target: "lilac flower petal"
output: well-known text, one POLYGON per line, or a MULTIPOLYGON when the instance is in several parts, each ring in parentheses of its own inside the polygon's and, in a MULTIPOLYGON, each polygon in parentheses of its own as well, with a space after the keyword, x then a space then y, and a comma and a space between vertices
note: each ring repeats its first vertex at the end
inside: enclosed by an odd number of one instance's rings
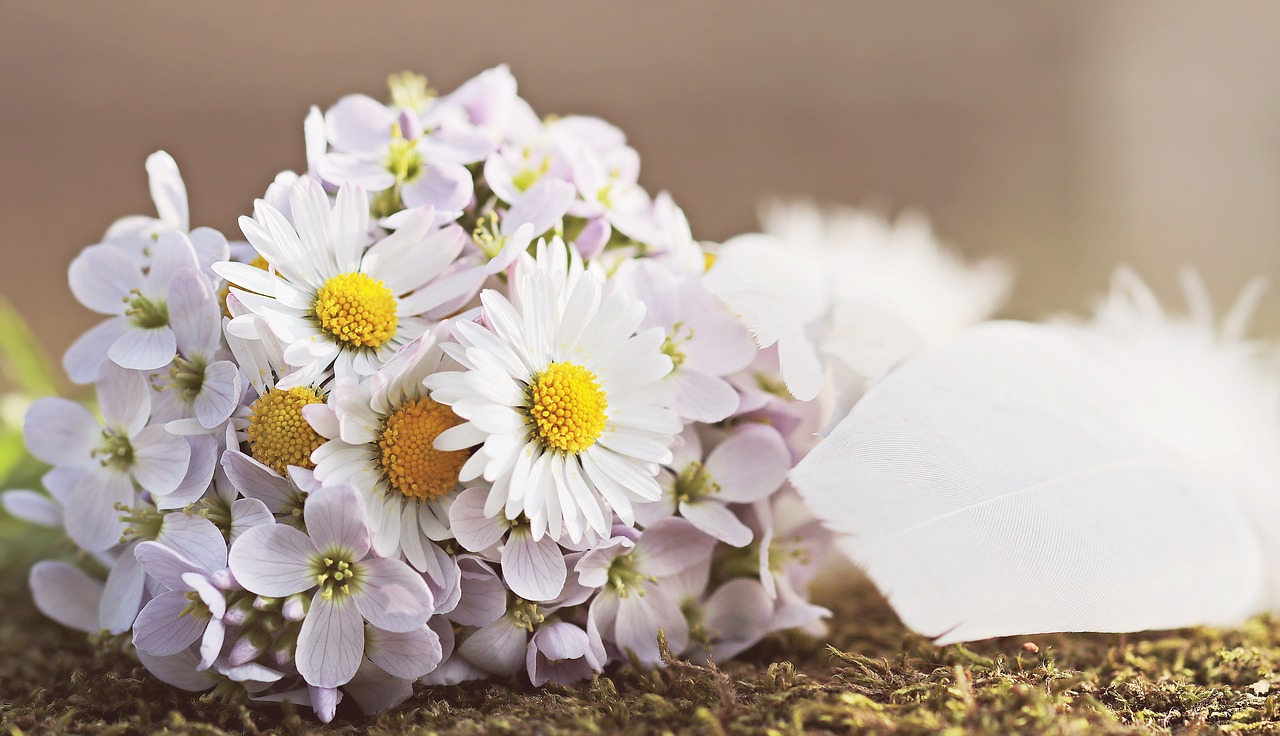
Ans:
POLYGON ((233 450, 229 450, 223 454, 221 466, 236 489, 246 497, 260 500, 275 514, 293 504, 298 492, 287 480, 242 453, 233 450))
POLYGON ((764 499, 773 493, 782 485, 791 466, 790 453, 782 436, 774 429, 761 425, 744 427, 712 450, 706 461, 706 470, 721 487, 720 498, 733 503, 750 503, 764 499))
POLYGON ((172 434, 159 425, 144 428, 132 438, 134 477, 143 489, 155 495, 164 495, 172 492, 180 486, 186 476, 191 458, 191 448, 186 439, 172 434))
POLYGON ((135 547, 134 554, 147 574, 166 587, 173 590, 184 590, 188 587, 183 580, 183 575, 188 573, 207 574, 208 569, 192 561, 166 545, 153 541, 142 541, 135 547))
POLYGON ((135 500, 134 484, 129 475, 109 468, 94 468, 83 475, 68 495, 68 500, 64 507, 64 515, 68 535, 80 546, 89 551, 103 551, 118 544, 125 528, 116 505, 131 506, 135 500))
POLYGON ((680 514, 702 532, 734 547, 744 547, 752 541, 754 532, 723 504, 715 500, 708 499, 695 502, 682 502, 679 506, 680 514))
POLYGON ((457 653, 473 665, 487 672, 500 675, 509 675, 519 671, 524 664, 527 644, 527 636, 525 630, 515 626, 511 619, 504 617, 497 621, 476 631, 458 646, 457 653))
POLYGON ((470 174, 465 167, 458 164, 442 163, 433 163, 426 166, 424 171, 418 179, 403 186, 401 192, 403 203, 409 208, 431 205, 438 211, 447 212, 456 212, 462 210, 469 202, 473 195, 473 182, 470 174))
POLYGON ((307 528, 315 547, 323 552, 334 548, 342 550, 342 555, 352 560, 362 559, 370 548, 370 539, 363 505, 356 491, 348 486, 323 489, 309 496, 304 509, 304 515, 307 528))
MULTIPOLYGON (((175 489, 165 495, 156 497, 155 501, 158 508, 165 510, 182 508, 198 500, 210 490, 210 479, 214 476, 219 448, 218 440, 211 434, 198 433, 187 435, 178 435, 188 444, 190 455, 189 462, 184 475, 175 489)), ((170 431, 167 424, 165 430, 170 431)))
POLYGON ((385 631, 373 626, 366 626, 366 656, 386 672, 397 677, 414 680, 433 671, 442 660, 442 651, 439 636, 425 624, 408 632, 395 633, 385 631))
POLYGON ((649 586, 645 591, 645 595, 631 595, 619 602, 614 641, 620 648, 633 651, 641 662, 647 664, 659 664, 661 659, 657 644, 657 637, 660 630, 664 632, 672 652, 681 652, 688 644, 688 628, 686 619, 678 603, 659 586, 649 586))
POLYGON ((13 490, 0 494, 0 503, 8 513, 26 522, 45 527, 58 528, 62 527, 62 514, 61 507, 46 495, 31 490, 13 490))
POLYGON ((124 331, 108 350, 108 355, 115 364, 126 369, 146 371, 159 369, 169 364, 176 355, 176 338, 171 328, 166 326, 156 328, 144 329, 134 327, 124 331))
POLYGON ((110 348, 129 328, 123 318, 112 318, 99 323, 76 339, 64 355, 62 364, 70 379, 77 384, 86 384, 98 380, 103 364, 107 361, 110 348))
POLYGON ((149 189, 160 219, 167 227, 185 231, 189 229, 189 215, 187 191, 175 161, 166 151, 158 151, 147 157, 146 167, 149 177, 149 189))
POLYGON ((313 559, 319 555, 307 535, 289 526, 276 524, 254 527, 242 534, 230 551, 229 559, 231 569, 236 578, 247 590, 262 595, 281 597, 304 591, 317 586, 313 559))
POLYGON ((23 430, 26 446, 38 459, 53 465, 83 464, 91 461, 90 453, 102 438, 101 427, 91 413, 81 404, 63 398, 47 397, 34 401, 26 413, 23 430))
POLYGON ((526 530, 516 528, 511 534, 503 550, 502 557, 503 572, 507 583, 515 594, 529 601, 549 601, 560 595, 567 577, 567 571, 562 550, 553 538, 546 536, 535 542, 526 530))
POLYGON ((413 695, 413 680, 401 678, 384 671, 371 661, 366 659, 351 682, 342 689, 354 698, 364 713, 372 714, 398 706, 413 695))
POLYGON ((461 572, 460 589, 461 595, 456 607, 446 614, 449 620, 460 625, 478 627, 486 626, 503 616, 507 610, 507 590, 501 578, 484 562, 474 557, 464 556, 458 562, 461 572))
POLYGON ((81 570, 67 563, 46 560, 36 563, 31 569, 29 581, 36 607, 47 617, 67 627, 93 634, 101 629, 99 622, 99 607, 104 587, 101 582, 92 578, 81 570))
POLYGON ((714 547, 715 539, 701 532, 688 521, 677 518, 669 518, 657 522, 645 529, 639 543, 639 549, 643 550, 643 568, 645 573, 655 575, 659 577, 676 573, 705 561, 714 547))
POLYGON ((377 153, 390 139, 392 126, 396 120, 396 112, 368 96, 354 94, 343 97, 328 110, 324 117, 327 136, 335 149, 348 152, 377 153))
POLYGON ((196 395, 193 407, 198 420, 204 429, 214 429, 226 421, 238 406, 244 390, 243 378, 236 365, 228 361, 219 361, 208 365, 205 369, 200 392, 196 395))
POLYGON ((737 392, 729 382, 721 378, 690 370, 677 370, 670 378, 680 389, 670 408, 681 416, 692 421, 711 423, 719 422, 733 414, 739 408, 740 400, 737 392))
POLYGON ((177 512, 165 514, 157 540, 190 561, 202 567, 209 572, 225 568, 228 560, 226 543, 218 527, 210 520, 201 516, 177 512))
POLYGON ((576 194, 574 186, 567 182, 548 178, 544 178, 533 186, 511 207, 503 221, 502 227, 504 234, 512 234, 515 228, 527 223, 533 226, 532 231, 534 236, 544 233, 564 216, 576 194))
POLYGON ((174 331, 177 348, 187 359, 198 356, 208 358, 217 350, 221 336, 221 311, 208 279, 197 268, 181 270, 169 284, 167 303, 171 326, 174 331))
POLYGON ((198 671, 199 657, 195 652, 188 650, 166 657, 157 657, 139 649, 138 657, 145 668, 158 679, 170 685, 186 691, 199 692, 211 689, 222 681, 224 677, 213 671, 198 671))
POLYGON ((473 552, 483 552, 499 542, 509 527, 501 518, 485 516, 484 508, 488 491, 483 488, 476 487, 464 490, 458 495, 449 511, 450 525, 457 541, 466 549, 473 552))
POLYGON ((183 612, 190 603, 182 591, 167 591, 150 600, 138 615, 134 625, 133 642, 137 648, 156 656, 169 656, 185 650, 202 636, 207 620, 183 612))
POLYGON ((736 578, 720 586, 707 601, 704 608, 704 619, 708 627, 718 634, 711 651, 715 659, 722 661, 733 657, 752 646, 771 631, 770 624, 774 609, 773 602, 766 593, 759 581, 749 578, 736 578))
POLYGON ((352 592, 352 597, 361 614, 373 625, 391 632, 411 631, 424 624, 433 612, 434 604, 431 593, 425 581, 406 564, 396 559, 371 557, 356 564, 358 584, 352 592))
POLYGON ((318 688, 335 688, 347 684, 355 674, 360 664, 364 649, 364 627, 360 612, 350 599, 337 596, 327 598, 317 593, 301 628, 297 646, 296 667, 308 684, 318 688))
POLYGON ((138 266, 129 255, 116 245, 101 244, 85 248, 77 258, 72 261, 68 274, 71 291, 78 301, 86 307, 101 314, 119 315, 125 312, 127 298, 134 289, 141 290, 144 284, 143 276, 138 266))
POLYGON ((209 622, 201 639, 200 648, 200 661, 196 669, 203 671, 209 669, 220 655, 226 638, 226 624, 221 620, 215 618, 209 622))
POLYGON ((231 508, 232 522, 228 541, 233 544, 239 536, 249 529, 258 526, 274 523, 274 517, 266 504, 255 498, 240 498, 233 502, 231 508))
POLYGON ((137 371, 123 369, 116 366, 110 366, 103 371, 96 386, 99 406, 105 425, 132 438, 147 425, 151 410, 151 389, 148 385, 146 377, 137 371))
POLYGON ((142 566, 135 557, 134 545, 124 549, 110 571, 104 588, 99 616, 99 624, 113 634, 121 634, 132 627, 143 603, 145 576, 142 566))
POLYGON ((588 635, 582 628, 570 623, 558 621, 540 627, 534 634, 529 644, 526 657, 526 667, 530 680, 535 687, 540 687, 548 682, 566 684, 587 678, 597 671, 587 659, 592 647, 588 635))

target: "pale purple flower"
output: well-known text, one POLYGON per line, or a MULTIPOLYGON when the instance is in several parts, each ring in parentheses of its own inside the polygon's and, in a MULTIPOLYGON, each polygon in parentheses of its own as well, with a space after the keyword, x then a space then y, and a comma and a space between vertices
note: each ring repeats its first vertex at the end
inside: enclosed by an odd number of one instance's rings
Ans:
POLYGON ((596 626, 602 638, 622 651, 630 650, 644 664, 658 664, 661 660, 657 642, 658 630, 664 631, 672 651, 682 651, 689 642, 688 624, 676 598, 661 581, 691 567, 706 564, 716 541, 683 519, 669 518, 656 522, 644 530, 638 541, 618 534, 582 556, 575 569, 583 586, 601 589, 589 608, 590 625, 596 626))
POLYGON ((549 179, 533 185, 499 218, 496 228, 491 225, 488 229, 478 229, 474 238, 474 242, 488 261, 484 272, 491 274, 498 273, 510 267, 520 255, 525 253, 535 237, 542 235, 561 221, 566 213, 575 194, 573 187, 569 183, 553 179, 549 179))
POLYGON ((549 682, 565 684, 588 678, 594 674, 602 672, 607 659, 605 650, 602 642, 577 625, 562 621, 553 621, 540 626, 529 641, 526 654, 526 669, 533 686, 539 687, 549 682))
POLYGON ((760 424, 743 424, 704 456, 702 440, 695 426, 687 427, 673 449, 673 463, 659 475, 664 491, 662 499, 652 504, 636 505, 637 521, 642 524, 676 513, 688 520, 701 531, 731 546, 744 547, 753 540, 753 531, 737 517, 730 505, 751 504, 769 497, 782 486, 791 467, 790 453, 781 435, 773 428, 760 424))
POLYGON ((70 286, 77 299, 92 311, 111 316, 77 340, 65 354, 64 364, 69 376, 79 384, 97 380, 102 364, 109 359, 121 367, 138 370, 155 370, 170 364, 178 351, 169 309, 172 281, 183 269, 198 268, 197 258, 189 237, 180 232, 171 230, 161 234, 151 248, 149 266, 145 270, 120 247, 109 244, 90 245, 73 261, 69 270, 70 286))
POLYGON ((463 490, 451 506, 449 516, 454 536, 460 545, 469 551, 490 556, 502 565, 504 581, 515 594, 526 600, 540 602, 553 600, 562 594, 567 577, 567 570, 563 549, 549 534, 534 540, 528 521, 522 517, 511 521, 502 516, 486 516, 485 507, 490 491, 479 486, 463 490))
POLYGON ((222 316, 213 283, 197 269, 185 269, 174 276, 171 283, 168 310, 178 352, 167 372, 156 377, 155 386, 164 389, 155 396, 153 414, 164 421, 193 423, 192 432, 210 431, 221 427, 231 416, 242 400, 246 384, 239 369, 222 347, 222 316))
POLYGON ((296 662, 299 673, 314 687, 338 687, 350 681, 360 666, 365 647, 365 621, 388 632, 407 633, 422 627, 433 612, 432 594, 423 579, 402 561, 370 556, 370 539, 359 498, 352 488, 325 488, 309 495, 304 511, 307 534, 284 524, 258 526, 242 535, 230 551, 230 565, 235 576, 245 588, 259 595, 282 597, 309 591, 316 591, 298 637, 296 662))
POLYGON ((160 542, 141 542, 133 551, 146 573, 167 589, 154 597, 143 607, 134 624, 133 641, 137 648, 156 656, 169 656, 185 650, 199 639, 201 660, 197 669, 208 669, 222 650, 226 629, 223 619, 227 611, 226 591, 239 587, 226 568, 226 549, 222 548, 217 558, 199 562, 189 559, 160 542))
POLYGON ((667 334, 662 350, 672 357, 674 368, 668 379, 679 387, 679 393, 670 407, 686 420, 709 423, 721 422, 739 409, 739 395, 726 377, 747 368, 755 358, 758 348, 744 327, 724 308, 723 303, 703 287, 701 274, 681 271, 656 259, 636 259, 622 262, 612 282, 647 307, 642 327, 661 327, 667 334))
POLYGON ((191 445, 183 438, 168 433, 163 427, 150 425, 151 390, 142 374, 112 366, 106 368, 97 384, 101 423, 82 405, 59 397, 36 400, 28 411, 23 433, 28 447, 36 457, 52 465, 70 468, 64 515, 67 531, 75 542, 90 551, 104 550, 118 543, 124 528, 117 508, 136 506, 137 488, 154 496, 159 504, 184 485, 192 455, 191 445))
POLYGON ((158 236, 166 232, 178 232, 188 236, 194 248, 201 268, 210 275, 209 266, 216 261, 225 260, 228 243, 222 234, 211 228, 203 227, 192 230, 190 226, 187 192, 176 163, 168 153, 160 150, 150 155, 146 161, 150 192, 159 217, 130 216, 119 219, 110 226, 102 242, 120 247, 141 267, 149 266, 158 236))

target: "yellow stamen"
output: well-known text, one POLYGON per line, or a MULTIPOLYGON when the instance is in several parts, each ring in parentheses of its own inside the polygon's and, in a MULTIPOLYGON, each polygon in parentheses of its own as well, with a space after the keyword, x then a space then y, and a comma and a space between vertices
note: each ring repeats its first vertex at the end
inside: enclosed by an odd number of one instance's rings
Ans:
POLYGON ((301 412, 304 406, 323 403, 323 398, 311 387, 297 387, 289 390, 271 388, 252 405, 249 425, 247 431, 251 455, 259 461, 283 476, 290 465, 309 469, 315 468, 309 457, 326 440, 307 423, 301 412))
POLYGON ((535 380, 530 389, 529 414, 543 443, 548 447, 566 453, 580 453, 593 445, 603 432, 607 421, 607 399, 595 375, 584 367, 571 363, 551 363, 535 380))
POLYGON ((315 307, 315 315, 322 329, 337 340, 350 347, 375 349, 383 346, 395 336, 398 323, 396 297, 385 284, 362 273, 354 272, 331 277, 318 292, 315 307))
POLYGON ((459 473, 469 454, 467 450, 443 451, 434 448, 433 443, 442 432, 462 422, 448 407, 426 398, 406 402, 387 418, 379 441, 381 465, 391 488, 409 498, 429 500, 444 496, 457 485, 459 473))

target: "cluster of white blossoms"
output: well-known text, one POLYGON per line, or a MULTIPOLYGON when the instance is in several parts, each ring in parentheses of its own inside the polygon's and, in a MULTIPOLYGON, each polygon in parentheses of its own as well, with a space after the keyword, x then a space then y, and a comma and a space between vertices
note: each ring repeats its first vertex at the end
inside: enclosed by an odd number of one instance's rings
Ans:
POLYGON ((404 701, 417 681, 428 685, 521 674, 534 685, 587 679, 614 663, 661 664, 660 635, 677 656, 726 659, 782 628, 821 632, 828 611, 808 601, 808 587, 830 538, 804 509, 787 478, 833 410, 819 389, 845 378, 823 362, 857 343, 899 336, 870 361, 887 368, 906 348, 983 318, 1003 288, 1003 274, 968 269, 945 253, 922 226, 855 214, 850 232, 807 233, 803 223, 823 219, 802 205, 770 221, 774 233, 716 246, 694 241, 683 213, 665 193, 652 197, 637 184, 639 158, 618 129, 592 116, 537 118, 500 66, 439 97, 415 74, 393 75, 389 103, 354 94, 305 119, 307 172, 280 174, 239 224, 247 242, 229 242, 215 230, 190 227, 185 186, 173 159, 161 151, 146 161, 158 216, 122 218, 71 264, 70 285, 81 304, 108 317, 74 344, 64 359, 71 379, 96 388, 96 412, 67 398, 40 399, 26 416, 29 451, 52 467, 43 480, 48 493, 11 492, 5 508, 31 521, 64 529, 83 556, 36 565, 30 580, 39 609, 69 628, 129 637, 146 669, 175 687, 306 705, 327 721, 346 694, 369 713, 404 701), (839 273, 858 278, 858 294, 831 286, 839 273), (904 289, 942 303, 921 307, 904 289))

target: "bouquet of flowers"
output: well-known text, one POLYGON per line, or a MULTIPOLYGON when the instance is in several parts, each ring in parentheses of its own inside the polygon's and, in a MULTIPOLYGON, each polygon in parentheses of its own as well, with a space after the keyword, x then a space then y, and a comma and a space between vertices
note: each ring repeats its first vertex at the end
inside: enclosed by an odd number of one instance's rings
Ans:
POLYGON ((239 224, 247 242, 230 242, 216 230, 190 227, 185 185, 171 156, 156 152, 146 162, 158 217, 124 217, 70 264, 70 289, 84 306, 107 317, 70 347, 63 364, 72 381, 96 388, 96 408, 63 398, 41 398, 25 416, 29 451, 53 467, 42 479, 49 495, 12 491, 4 503, 16 516, 64 530, 82 553, 76 564, 47 560, 32 569, 31 586, 39 609, 68 628, 127 637, 149 672, 175 687, 302 704, 328 721, 345 693, 371 712, 402 702, 416 681, 437 685, 519 673, 535 685, 588 678, 614 663, 661 664, 660 635, 676 656, 728 659, 781 628, 820 631, 828 611, 809 602, 806 589, 829 539, 798 502, 786 475, 807 450, 831 402, 795 400, 785 388, 800 370, 810 400, 814 357, 804 322, 829 307, 813 289, 783 295, 810 311, 794 316, 788 303, 764 304, 790 321, 781 328, 743 324, 762 279, 783 286, 792 270, 742 272, 759 236, 723 250, 695 241, 683 213, 667 194, 652 197, 636 183, 640 159, 616 127, 590 116, 539 118, 518 95, 513 75, 499 66, 440 96, 415 74, 393 75, 389 104, 356 94, 305 118, 306 172, 279 174, 239 224))

